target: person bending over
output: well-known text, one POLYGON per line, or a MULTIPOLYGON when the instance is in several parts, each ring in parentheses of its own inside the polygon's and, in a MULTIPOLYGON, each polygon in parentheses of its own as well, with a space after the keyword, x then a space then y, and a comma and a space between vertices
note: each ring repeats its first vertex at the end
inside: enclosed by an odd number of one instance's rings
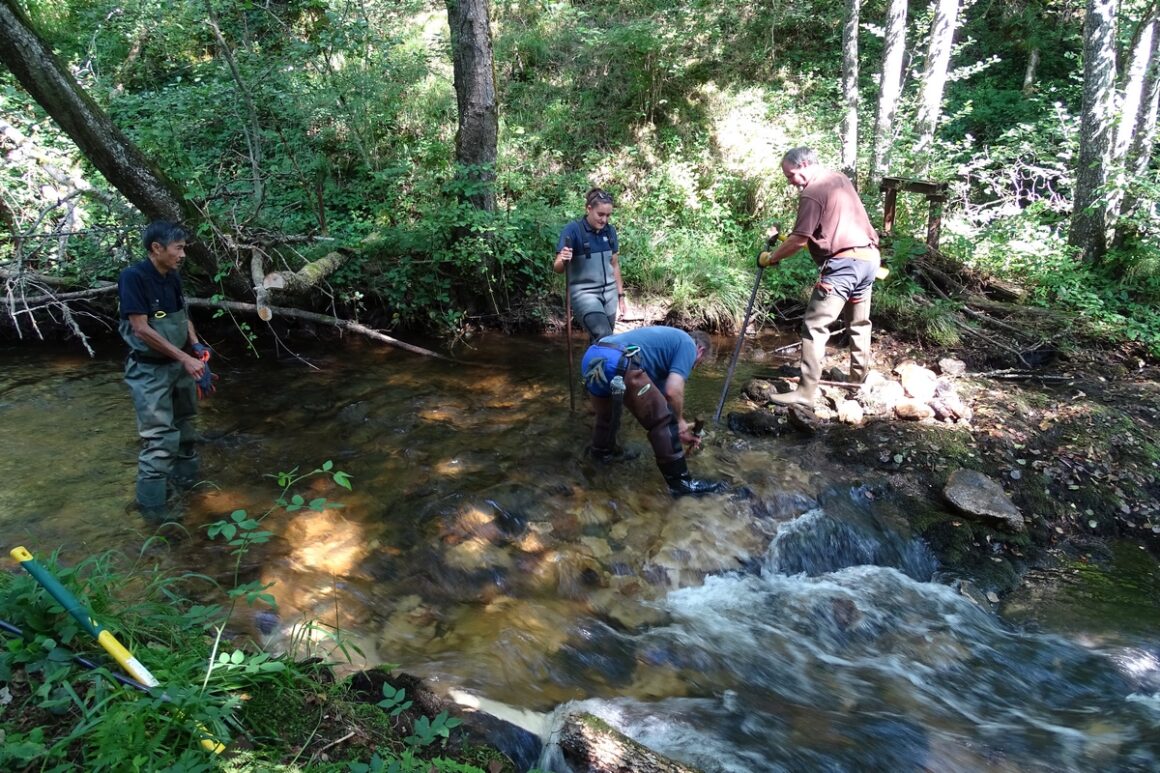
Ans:
POLYGON ((604 462, 618 458, 616 439, 621 408, 627 408, 646 431, 660 470, 673 496, 708 494, 722 490, 724 483, 693 479, 686 464, 685 447, 696 448, 700 440, 683 416, 685 383, 710 347, 709 337, 699 330, 690 334, 675 328, 654 325, 603 338, 590 346, 582 358, 581 371, 595 414, 591 451, 594 457, 604 462))

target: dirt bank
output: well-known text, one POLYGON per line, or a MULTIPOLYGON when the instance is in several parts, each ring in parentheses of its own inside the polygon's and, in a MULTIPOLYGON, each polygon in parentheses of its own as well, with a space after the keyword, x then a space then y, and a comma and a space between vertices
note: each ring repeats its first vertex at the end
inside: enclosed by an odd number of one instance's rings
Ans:
MULTIPOLYGON (((869 480, 878 480, 912 501, 911 524, 936 551, 945 565, 974 579, 987 589, 1001 593, 1016 587, 1028 568, 1056 563, 1062 558, 1101 561, 1111 540, 1127 540, 1160 557, 1160 387, 1160 368, 1130 351, 1088 350, 1066 354, 1056 352, 1033 368, 996 368, 994 353, 979 349, 952 350, 918 346, 886 333, 875 335, 875 368, 889 377, 897 363, 912 361, 937 371, 939 361, 951 357, 966 364, 965 373, 952 379, 956 390, 973 412, 969 421, 905 420, 894 417, 869 417, 857 425, 826 419, 808 428, 814 450, 869 480), (1016 533, 992 523, 950 515, 942 492, 952 471, 961 468, 980 471, 1001 485, 1024 518, 1026 533, 1016 533)), ((782 412, 749 400, 748 408, 795 432, 782 412)), ((831 348, 826 366, 844 364, 844 353, 831 348)))

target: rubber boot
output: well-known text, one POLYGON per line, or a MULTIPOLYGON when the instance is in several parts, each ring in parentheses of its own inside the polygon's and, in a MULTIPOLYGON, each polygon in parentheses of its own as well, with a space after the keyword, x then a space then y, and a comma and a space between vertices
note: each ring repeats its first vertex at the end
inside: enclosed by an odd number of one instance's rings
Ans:
POLYGON ((138 479, 136 486, 136 502, 138 511, 149 525, 157 525, 178 520, 177 516, 169 509, 166 503, 167 495, 167 482, 163 479, 138 479))
POLYGON ((850 304, 850 316, 848 324, 850 335, 850 372, 848 382, 863 384, 871 368, 871 335, 872 325, 870 319, 870 291, 867 291, 859 302, 850 304))
POLYGON ((692 478, 688 470, 686 461, 683 457, 676 460, 660 464, 660 469, 669 487, 670 493, 675 497, 690 495, 700 495, 721 492, 727 487, 723 482, 700 480, 692 478))
POLYGON ((803 325, 801 371, 798 387, 791 392, 770 396, 769 401, 777 405, 787 406, 796 405, 813 408, 825 354, 825 349, 829 336, 829 326, 841 313, 845 305, 845 300, 836 294, 819 297, 820 291, 815 291, 815 297, 808 306, 803 325))
POLYGON ((200 480, 200 464, 198 456, 186 459, 178 459, 175 463, 169 477, 169 481, 178 492, 186 492, 193 488, 200 480))

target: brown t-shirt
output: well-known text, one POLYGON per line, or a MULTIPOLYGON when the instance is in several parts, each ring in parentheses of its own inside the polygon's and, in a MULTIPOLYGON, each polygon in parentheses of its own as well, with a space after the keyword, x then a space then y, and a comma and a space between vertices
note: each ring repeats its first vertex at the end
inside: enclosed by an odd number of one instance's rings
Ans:
POLYGON ((801 191, 796 222, 791 233, 807 237, 810 254, 819 265, 837 253, 848 249, 878 245, 878 236, 854 187, 844 174, 830 169, 821 173, 801 191))

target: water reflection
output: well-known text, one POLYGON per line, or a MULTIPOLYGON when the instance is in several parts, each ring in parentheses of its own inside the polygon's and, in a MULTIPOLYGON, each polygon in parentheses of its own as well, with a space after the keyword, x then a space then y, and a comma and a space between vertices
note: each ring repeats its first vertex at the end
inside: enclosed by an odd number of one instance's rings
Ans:
MULTIPOLYGON (((726 478, 735 485, 731 495, 677 500, 669 497, 638 425, 626 421, 623 439, 646 453, 619 466, 597 466, 583 454, 591 424, 586 408, 570 414, 562 345, 558 341, 493 337, 462 356, 484 364, 467 368, 355 342, 308 354, 314 365, 219 354, 219 392, 202 406, 204 484, 188 499, 187 538, 156 558, 228 581, 237 560, 219 543, 206 540, 204 526, 236 510, 264 514, 278 492, 270 473, 310 469, 328 459, 353 477, 353 493, 322 476, 309 479, 297 493, 336 502, 322 511, 274 512, 265 523, 275 538, 244 557, 240 579, 270 583, 278 614, 248 612, 235 620, 237 631, 275 648, 338 631, 370 661, 395 663, 417 675, 521 708, 545 712, 575 700, 655 747, 710 770, 1019 769, 1130 770, 1157 763, 1155 685, 1122 676, 1128 665, 1155 661, 1154 642, 1139 640, 1134 651, 1085 649, 1067 640, 1013 633, 945 587, 929 583, 934 559, 904 533, 897 502, 873 499, 799 440, 743 438, 719 429, 690 464, 695 474, 726 478)), ((100 359, 38 351, 6 351, 0 385, 0 530, 6 549, 21 543, 40 553, 62 545, 66 562, 111 547, 135 552, 148 535, 139 519, 125 513, 135 472, 136 446, 132 414, 115 351, 100 359)), ((718 360, 699 367, 688 386, 687 415, 712 416, 731 346, 721 346, 718 360)), ((756 365, 744 362, 733 383, 738 390, 756 365)))

